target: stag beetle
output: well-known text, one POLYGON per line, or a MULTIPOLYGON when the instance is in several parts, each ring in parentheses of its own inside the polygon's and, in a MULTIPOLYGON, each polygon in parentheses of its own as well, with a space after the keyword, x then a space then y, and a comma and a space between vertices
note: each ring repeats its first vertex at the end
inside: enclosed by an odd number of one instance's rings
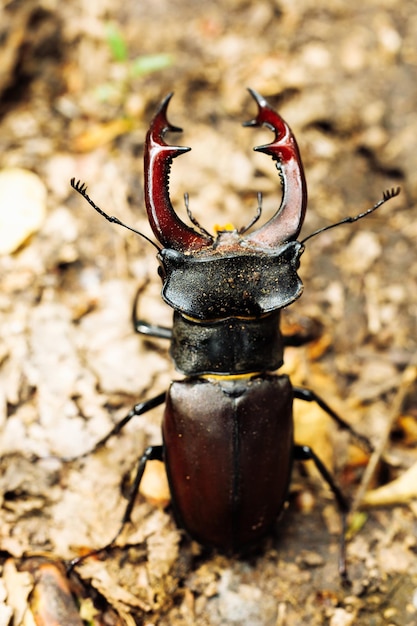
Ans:
MULTIPOLYGON (((260 215, 260 210, 250 225, 239 230, 221 230, 214 237, 201 227, 186 207, 193 226, 186 225, 177 215, 170 202, 168 183, 172 160, 191 148, 165 144, 165 133, 182 130, 168 123, 167 109, 172 93, 163 101, 147 133, 144 156, 146 209, 152 230, 161 247, 141 233, 102 211, 89 197, 85 185, 72 179, 71 185, 106 219, 130 229, 151 242, 158 250, 163 299, 174 310, 172 330, 136 319, 136 301, 133 316, 135 330, 145 335, 171 339, 171 355, 177 369, 187 377, 183 380, 172 382, 167 392, 136 405, 128 414, 95 448, 103 445, 132 418, 165 403, 162 427, 163 445, 147 447, 140 459, 132 492, 123 519, 122 527, 129 519, 147 460, 164 460, 172 497, 172 504, 178 524, 201 543, 224 550, 238 550, 262 537, 273 525, 286 501, 294 460, 312 460, 334 494, 344 523, 349 504, 326 468, 310 447, 293 444, 293 398, 315 402, 342 427, 354 432, 325 402, 310 390, 292 386, 288 376, 273 374, 283 363, 283 351, 286 341, 280 330, 280 311, 300 297, 303 287, 297 272, 305 241, 317 233, 342 223, 355 221, 370 213, 398 193, 399 189, 385 192, 382 200, 369 210, 317 231, 302 241, 296 241, 306 212, 307 192, 303 168, 296 140, 288 125, 257 92, 248 90, 258 105, 257 117, 243 125, 268 128, 276 134, 273 142, 253 149, 271 156, 276 163, 283 189, 280 207, 269 221, 255 230, 249 230, 260 215)), ((339 567, 342 577, 346 572, 343 539, 339 567)))

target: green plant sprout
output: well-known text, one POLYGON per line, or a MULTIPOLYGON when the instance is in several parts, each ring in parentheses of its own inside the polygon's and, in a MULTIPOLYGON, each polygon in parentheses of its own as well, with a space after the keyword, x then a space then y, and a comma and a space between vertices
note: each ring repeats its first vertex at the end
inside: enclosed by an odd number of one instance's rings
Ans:
POLYGON ((115 24, 109 22, 106 26, 106 40, 114 62, 125 65, 125 71, 123 77, 120 79, 100 85, 96 90, 96 95, 100 101, 106 102, 111 100, 121 102, 125 100, 127 94, 131 92, 131 81, 136 78, 140 78, 148 74, 162 70, 172 66, 174 59, 172 54, 166 53, 148 54, 139 56, 133 59, 129 59, 128 48, 124 37, 122 33, 115 24))

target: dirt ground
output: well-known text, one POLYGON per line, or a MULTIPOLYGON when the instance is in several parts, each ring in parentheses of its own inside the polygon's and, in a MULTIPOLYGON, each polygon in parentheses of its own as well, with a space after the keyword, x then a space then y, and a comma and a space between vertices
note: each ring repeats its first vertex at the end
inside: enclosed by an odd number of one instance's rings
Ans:
POLYGON ((280 201, 280 183, 272 160, 251 148, 273 140, 270 131, 242 128, 241 123, 253 117, 257 109, 246 88, 261 92, 292 126, 303 157, 309 192, 309 205, 302 235, 370 208, 388 188, 400 186, 402 194, 360 222, 331 230, 307 242, 300 269, 305 292, 288 312, 283 329, 314 328, 311 342, 285 351, 285 370, 296 384, 312 388, 374 444, 374 455, 362 450, 314 405, 296 403, 296 442, 313 444, 355 506, 349 520, 348 566, 352 586, 344 589, 337 574, 340 522, 334 499, 309 465, 295 467, 288 508, 272 533, 251 553, 238 558, 217 554, 191 541, 176 527, 170 508, 154 486, 149 499, 139 495, 130 524, 110 554, 81 563, 67 580, 78 608, 62 610, 54 623, 65 625, 84 624, 309 626, 407 626, 417 623, 417 360, 417 219, 417 5, 412 1, 273 0, 175 1, 4 0, 0 9, 0 426, 1 432, 0 625, 49 624, 41 611, 56 611, 61 598, 57 573, 50 576, 44 562, 61 563, 107 543, 118 529, 126 502, 130 474, 146 445, 160 443, 161 407, 137 418, 101 450, 71 463, 61 460, 87 452, 136 403, 161 393, 178 374, 170 362, 168 341, 145 340, 134 332, 130 320, 133 296, 141 286, 140 316, 169 326, 171 312, 161 301, 155 249, 143 239, 102 219, 68 184, 72 177, 86 182, 92 199, 104 210, 151 237, 143 202, 143 144, 149 123, 164 95, 174 90, 169 119, 185 131, 168 139, 193 149, 172 164, 171 201, 185 221, 184 192, 189 192, 191 211, 209 231, 217 223, 248 224, 256 211, 258 190, 263 194, 263 221, 273 214, 280 201))

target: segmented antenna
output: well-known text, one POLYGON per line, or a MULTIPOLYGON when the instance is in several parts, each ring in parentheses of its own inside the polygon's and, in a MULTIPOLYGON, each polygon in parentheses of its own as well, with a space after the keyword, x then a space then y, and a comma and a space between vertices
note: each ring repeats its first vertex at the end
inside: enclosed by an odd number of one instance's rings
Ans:
POLYGON ((306 237, 299 243, 304 244, 308 240, 317 235, 323 232, 331 229, 343 224, 348 223, 352 223, 357 221, 370 214, 376 210, 386 202, 395 197, 398 196, 401 190, 400 187, 395 187, 384 191, 382 199, 378 201, 375 205, 366 211, 354 216, 347 217, 342 220, 338 222, 324 227, 319 229, 306 237))
POLYGON ((153 241, 147 236, 143 233, 131 227, 120 221, 117 217, 109 215, 105 212, 98 206, 94 202, 87 193, 87 188, 86 184, 81 182, 80 180, 76 181, 73 177, 70 182, 73 189, 79 193, 97 212, 107 220, 112 223, 116 224, 125 228, 131 231, 140 236, 146 240, 150 243, 160 252, 161 248, 153 241))

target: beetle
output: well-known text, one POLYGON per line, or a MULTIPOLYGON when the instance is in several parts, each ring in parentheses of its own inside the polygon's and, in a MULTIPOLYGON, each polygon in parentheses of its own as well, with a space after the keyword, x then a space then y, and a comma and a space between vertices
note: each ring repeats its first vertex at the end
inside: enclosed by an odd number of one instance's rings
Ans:
MULTIPOLYGON (((307 191, 302 162, 296 140, 288 125, 260 94, 249 88, 258 108, 256 117, 243 125, 251 127, 266 127, 274 132, 273 142, 253 148, 270 156, 276 163, 282 187, 282 198, 278 210, 263 226, 252 228, 260 215, 261 209, 249 225, 240 229, 220 230, 213 236, 201 226, 186 207, 192 226, 180 220, 171 203, 168 183, 172 160, 191 148, 165 143, 165 133, 182 131, 168 121, 167 110, 172 94, 166 97, 150 125, 144 150, 145 200, 149 222, 158 244, 100 209, 88 196, 86 185, 72 178, 71 185, 106 219, 129 229, 148 240, 157 248, 163 300, 173 309, 173 328, 168 330, 136 318, 136 300, 133 315, 134 328, 138 333, 171 340, 170 352, 177 370, 185 375, 185 379, 172 382, 168 391, 136 405, 95 448, 102 446, 131 419, 165 403, 162 425, 162 445, 148 447, 140 458, 132 491, 121 525, 128 523, 147 461, 157 459, 165 463, 175 517, 179 525, 201 543, 225 551, 236 551, 258 540, 269 531, 283 508, 287 497, 294 460, 312 460, 334 494, 344 526, 349 503, 326 468, 311 447, 293 443, 293 399, 299 399, 316 403, 341 426, 369 445, 313 391, 293 386, 288 376, 274 372, 282 366, 286 339, 280 331, 280 311, 300 297, 303 287, 297 272, 305 242, 318 233, 343 223, 357 221, 400 192, 398 188, 385 192, 382 199, 369 210, 321 229, 301 241, 297 240, 306 213, 307 191)), ((346 579, 346 564, 343 531, 339 570, 342 578, 346 579)))

